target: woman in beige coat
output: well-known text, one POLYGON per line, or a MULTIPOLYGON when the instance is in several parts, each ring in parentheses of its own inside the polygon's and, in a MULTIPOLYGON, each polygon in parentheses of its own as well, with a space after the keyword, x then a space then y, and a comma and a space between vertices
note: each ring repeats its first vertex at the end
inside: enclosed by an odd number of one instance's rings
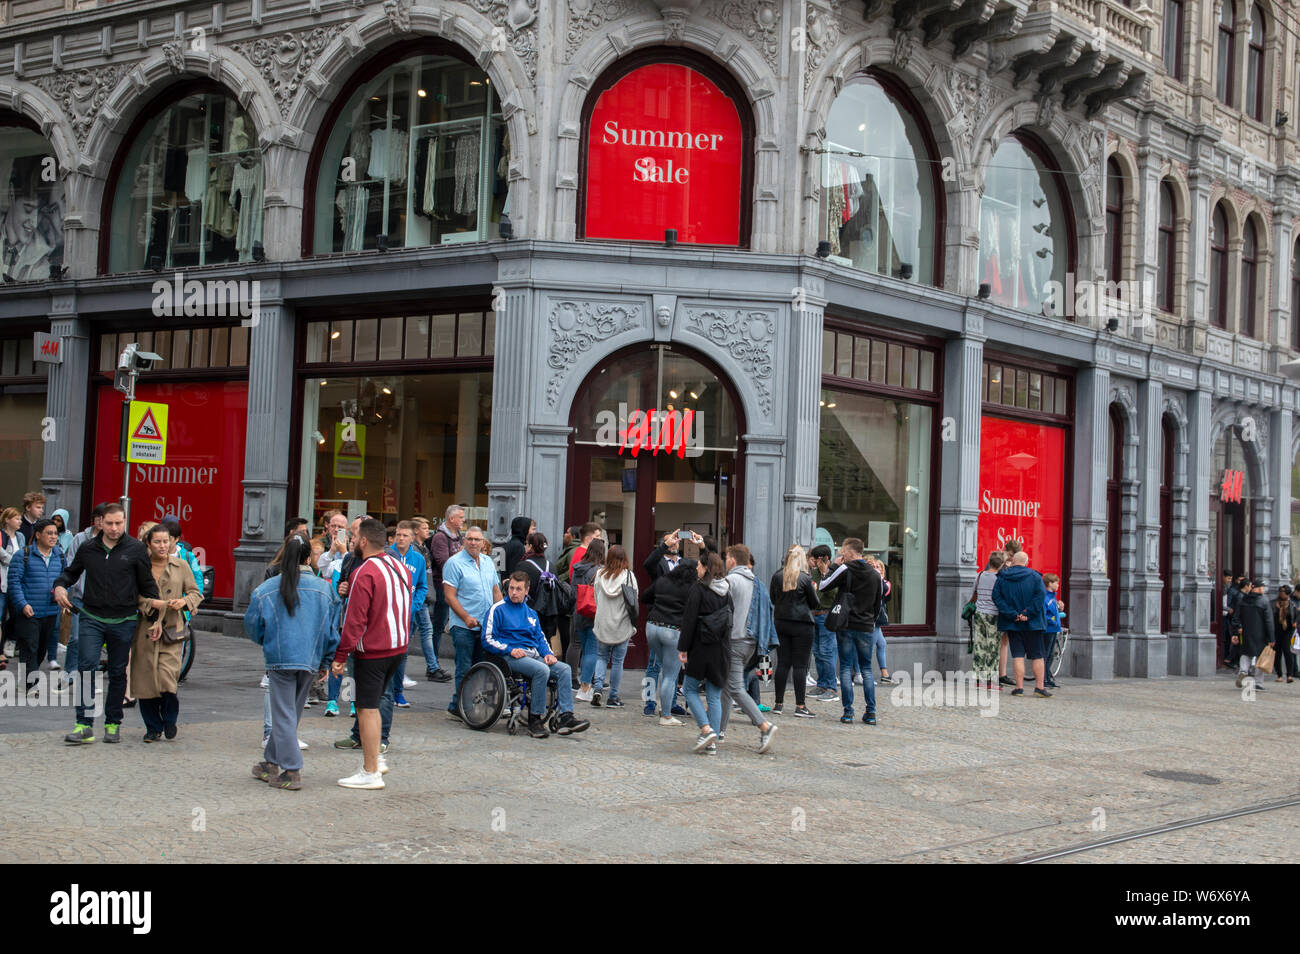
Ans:
POLYGON ((203 599, 187 562, 170 555, 173 541, 165 525, 156 525, 148 530, 143 541, 149 551, 152 572, 159 589, 160 599, 139 598, 141 617, 133 642, 130 667, 132 687, 147 730, 143 740, 147 743, 155 742, 164 736, 170 740, 176 736, 179 705, 177 693, 182 660, 183 642, 172 640, 186 628, 185 611, 193 611, 203 599), (161 615, 163 629, 156 636, 149 633, 161 615))

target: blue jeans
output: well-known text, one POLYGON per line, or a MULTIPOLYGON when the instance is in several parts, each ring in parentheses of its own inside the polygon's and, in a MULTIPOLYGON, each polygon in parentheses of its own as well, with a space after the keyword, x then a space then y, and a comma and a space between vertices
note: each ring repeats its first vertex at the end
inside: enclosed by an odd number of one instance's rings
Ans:
POLYGON ((681 666, 678 650, 680 630, 655 623, 647 623, 646 630, 651 656, 657 666, 654 672, 646 668, 644 702, 650 703, 658 700, 661 716, 670 715, 676 689, 676 682, 681 666))
POLYGON ((105 724, 120 724, 123 716, 123 701, 126 689, 126 670, 131 646, 136 628, 136 620, 111 624, 87 617, 82 620, 79 636, 78 661, 81 678, 80 697, 76 706, 76 719, 78 723, 93 722, 93 716, 87 720, 87 709, 93 709, 96 690, 94 677, 99 665, 101 648, 106 646, 108 654, 107 696, 104 702, 105 724))
POLYGON ((517 659, 507 655, 506 661, 511 671, 530 679, 529 713, 540 716, 545 714, 548 700, 548 681, 554 676, 557 688, 557 713, 573 712, 573 695, 571 669, 568 665, 560 661, 548 666, 543 660, 533 657, 525 657, 517 659))
POLYGON ((871 634, 861 631, 844 630, 837 634, 840 664, 841 699, 845 714, 852 716, 853 712, 854 694, 853 671, 855 661, 860 665, 863 677, 863 686, 866 697, 866 713, 874 714, 876 710, 875 685, 872 670, 872 655, 873 643, 871 634))
POLYGON ((427 605, 418 610, 414 615, 415 626, 419 634, 427 673, 431 674, 439 670, 436 648, 437 640, 434 639, 434 631, 427 605))
POLYGON ((708 682, 703 683, 707 699, 707 710, 700 697, 701 681, 689 675, 684 676, 683 688, 688 708, 701 730, 706 725, 716 731, 721 724, 722 710, 722 688, 708 682))
MULTIPOLYGON (((642 695, 643 704, 654 704, 657 694, 658 681, 661 671, 661 656, 660 649, 654 640, 648 639, 648 657, 642 683, 643 690, 642 695)), ((647 634, 649 626, 654 624, 647 623, 647 634)))
POLYGON ((591 686, 596 665, 597 645, 592 624, 585 622, 585 617, 575 615, 573 625, 576 638, 580 645, 581 652, 580 661, 580 684, 591 686))
POLYGON ((881 626, 876 626, 872 633, 872 642, 879 669, 883 674, 888 668, 886 655, 887 649, 887 644, 881 626))
MULTIPOLYGON (((388 744, 393 717, 395 693, 401 693, 401 667, 385 685, 384 691, 380 699, 379 710, 381 718, 381 744, 388 744)), ((350 735, 354 742, 360 743, 359 726, 359 721, 355 716, 350 735)))
POLYGON ((609 694, 611 699, 619 698, 623 669, 623 664, 630 642, 630 639, 620 644, 597 644, 597 660, 594 672, 593 688, 598 691, 602 689, 607 671, 609 675, 609 694))
POLYGON ((455 668, 454 691, 447 711, 454 712, 458 711, 458 694, 460 685, 470 667, 483 656, 479 629, 470 630, 462 626, 453 626, 450 631, 455 652, 455 668))
POLYGON ((836 666, 837 654, 836 635, 825 627, 826 613, 816 613, 814 617, 816 632, 814 643, 814 654, 817 671, 817 688, 837 690, 837 671, 836 666))
MULTIPOLYGON (((72 613, 71 620, 70 636, 65 655, 64 668, 65 673, 73 673, 78 671, 79 663, 79 649, 80 613, 72 613)), ((70 597, 70 601, 79 609, 83 608, 81 598, 70 597)))

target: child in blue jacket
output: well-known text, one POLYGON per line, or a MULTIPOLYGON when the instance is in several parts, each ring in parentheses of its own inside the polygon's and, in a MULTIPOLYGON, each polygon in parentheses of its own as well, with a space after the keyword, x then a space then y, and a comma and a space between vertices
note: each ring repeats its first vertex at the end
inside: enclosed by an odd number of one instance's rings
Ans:
POLYGON ((1062 621, 1066 615, 1065 609, 1059 603, 1057 597, 1060 587, 1060 579, 1057 574, 1047 573, 1042 577, 1047 591, 1044 603, 1044 621, 1045 663, 1048 667, 1045 673, 1045 685, 1049 688, 1058 688, 1050 669, 1050 663, 1056 642, 1057 635, 1063 631, 1062 621))

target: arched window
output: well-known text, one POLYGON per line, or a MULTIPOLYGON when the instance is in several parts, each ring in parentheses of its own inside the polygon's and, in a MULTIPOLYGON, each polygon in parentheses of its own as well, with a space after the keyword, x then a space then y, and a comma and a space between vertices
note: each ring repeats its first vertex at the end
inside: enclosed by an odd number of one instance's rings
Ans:
POLYGON ((509 213, 508 174, 511 147, 495 89, 485 71, 450 49, 428 46, 418 50, 400 49, 359 74, 330 118, 329 132, 315 162, 314 214, 310 221, 310 253, 324 254, 377 248, 382 235, 388 247, 418 247, 497 238, 500 220, 509 213))
POLYGON ((1224 103, 1231 106, 1233 102, 1235 87, 1233 74, 1235 70, 1235 43, 1234 24, 1236 13, 1234 0, 1223 0, 1217 33, 1218 49, 1216 84, 1216 95, 1224 103))
POLYGON ((909 96, 887 77, 865 76, 848 83, 832 105, 827 121, 826 152, 821 158, 821 238, 830 242, 832 255, 848 259, 856 267, 876 273, 908 278, 927 284, 936 284, 936 236, 941 233, 941 216, 935 213, 943 199, 935 180, 935 168, 928 128, 918 117, 909 96))
POLYGON ((4 201, 0 213, 4 225, 0 229, 0 274, 5 282, 38 281, 50 278, 51 267, 61 267, 63 259, 63 212, 65 208, 63 178, 52 173, 58 168, 53 149, 29 119, 0 109, 0 137, 4 144, 0 151, 0 196, 4 201))
POLYGON ((1241 283, 1241 308, 1239 326, 1239 332, 1251 337, 1256 337, 1256 303, 1258 260, 1258 251, 1256 231, 1253 221, 1248 219, 1243 233, 1241 283))
POLYGON ((1072 228, 1060 172, 1045 165, 1045 151, 1028 139, 1014 133, 1001 141, 989 164, 980 208, 980 282, 990 285, 990 299, 997 303, 1037 312, 1053 297, 1053 288, 1063 288, 1065 275, 1071 266, 1072 248, 1070 238, 1072 228))
POLYGON ((161 108, 145 111, 143 121, 127 135, 125 152, 119 153, 110 217, 111 227, 102 232, 101 263, 110 272, 206 265, 253 260, 253 245, 261 243, 264 196, 262 154, 251 118, 227 91, 206 83, 167 98, 161 108))
POLYGON ((1115 282, 1123 279, 1123 203, 1124 195, 1122 175, 1118 163, 1112 158, 1107 160, 1106 224, 1107 232, 1107 251, 1106 264, 1109 281, 1115 282))
POLYGON ((1251 7, 1251 15, 1246 78, 1246 112, 1257 121, 1263 121, 1264 99, 1265 88, 1264 81, 1264 57, 1265 25, 1264 14, 1257 3, 1251 7))
POLYGON ((1292 319, 1291 334, 1291 345, 1293 349, 1300 351, 1300 241, 1297 241, 1293 255, 1291 281, 1291 315, 1292 319))
POLYGON ((1171 78, 1180 81, 1185 79, 1184 72, 1183 53, 1185 22, 1185 0, 1165 0, 1165 15, 1163 23, 1163 58, 1166 71, 1171 78))
POLYGON ((1175 201, 1172 186, 1167 182, 1162 182, 1159 191, 1160 199, 1158 229, 1158 248, 1157 307, 1166 312, 1172 312, 1174 305, 1176 256, 1175 229, 1175 201))
POLYGON ((1226 214, 1220 204, 1213 213, 1210 240, 1209 324, 1225 330, 1227 326, 1227 225, 1226 214))

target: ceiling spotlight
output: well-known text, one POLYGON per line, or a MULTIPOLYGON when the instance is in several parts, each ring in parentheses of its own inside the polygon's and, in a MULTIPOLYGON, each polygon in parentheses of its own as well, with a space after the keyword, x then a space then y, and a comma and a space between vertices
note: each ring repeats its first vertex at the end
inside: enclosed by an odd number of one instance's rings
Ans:
POLYGON ((674 399, 678 399, 678 392, 675 390, 669 390, 669 396, 674 399))
POLYGON ((866 125, 865 123, 858 125, 858 131, 863 133, 866 129, 866 125))
POLYGON ((341 331, 337 330, 332 331, 330 336, 331 340, 337 340, 341 335, 341 331))
POLYGON ((826 406, 831 409, 835 408, 838 404, 836 402, 832 402, 826 405, 826 406))
POLYGON ((695 391, 690 391, 689 394, 690 398, 694 400, 698 400, 698 393, 695 391))
POLYGON ((391 389, 385 386, 380 390, 386 395, 391 395, 392 393, 391 389))
POLYGON ((327 380, 322 379, 320 382, 320 386, 323 387, 327 385, 327 380))
POLYGON ((417 89, 417 96, 421 98, 427 97, 427 92, 423 89, 417 89))

